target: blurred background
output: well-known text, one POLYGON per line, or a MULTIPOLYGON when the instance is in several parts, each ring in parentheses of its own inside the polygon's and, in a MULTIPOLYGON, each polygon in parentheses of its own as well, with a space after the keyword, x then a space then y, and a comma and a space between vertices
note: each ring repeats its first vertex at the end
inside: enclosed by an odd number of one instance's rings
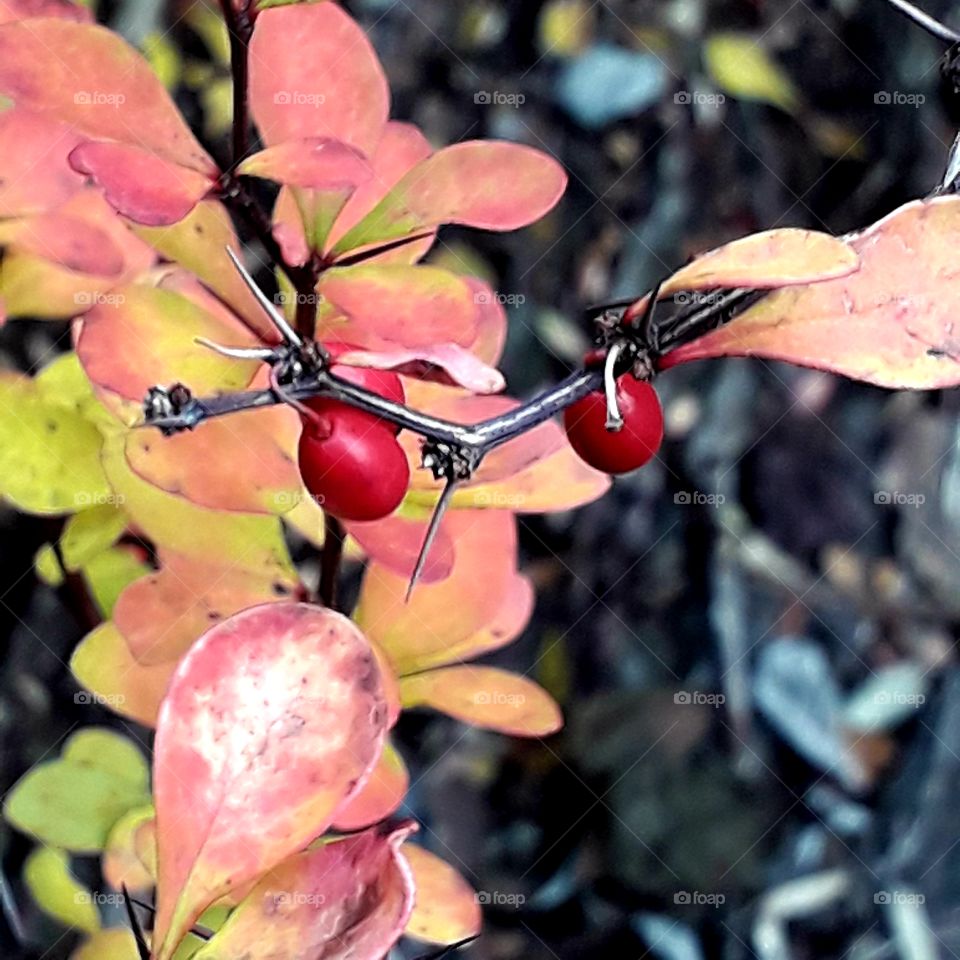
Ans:
MULTIPOLYGON (((468 953, 479 960, 577 958, 922 960, 960 955, 960 682, 955 636, 960 619, 960 439, 956 393, 898 394, 775 363, 730 359, 672 370, 656 382, 666 409, 668 437, 660 458, 584 510, 521 520, 524 564, 539 585, 535 618, 520 640, 491 660, 535 676, 563 703, 567 728, 548 742, 513 741, 428 715, 404 715, 398 739, 414 780, 408 811, 426 824, 426 842, 464 871, 486 902, 486 931, 468 953)), ((696 253, 757 229, 793 225, 842 233, 868 224, 937 183, 960 113, 938 67, 943 49, 881 0, 463 0, 356 0, 345 5, 369 30, 394 88, 394 117, 415 121, 435 143, 492 136, 528 143, 555 155, 571 173, 567 196, 543 222, 514 236, 446 230, 431 259, 493 280, 511 314, 511 334, 504 365, 512 394, 528 396, 578 363, 591 334, 580 313, 589 304, 640 294, 696 253)), ((32 555, 51 535, 49 522, 0 509, 0 791, 5 791, 79 720, 89 723, 97 707, 74 705, 75 685, 62 663, 90 624, 79 596, 37 583, 32 555)), ((223 47, 206 7, 130 0, 105 5, 97 15, 146 48, 209 145, 222 146, 230 94, 223 47)), ((0 330, 0 363, 30 369, 67 328, 18 322, 0 330)), ((35 954, 3 943, 3 957, 64 957, 71 946, 22 896, 35 954)), ((2 838, 4 874, 17 878, 29 844, 8 832, 2 838)), ((960 4, 929 0, 926 11, 960 27, 960 4)))

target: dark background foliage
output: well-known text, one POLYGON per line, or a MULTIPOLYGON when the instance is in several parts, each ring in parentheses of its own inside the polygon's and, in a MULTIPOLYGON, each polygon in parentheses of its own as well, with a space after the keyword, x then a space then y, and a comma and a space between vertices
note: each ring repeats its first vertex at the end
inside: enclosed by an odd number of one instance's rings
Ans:
MULTIPOLYGON (((462 869, 487 901, 487 929, 470 954, 485 960, 572 958, 935 958, 960 953, 960 676, 954 639, 960 615, 960 453, 955 394, 895 394, 813 372, 757 361, 724 361, 671 371, 657 382, 667 411, 668 437, 660 459, 579 512, 522 519, 523 557, 540 590, 534 620, 519 642, 493 659, 537 677, 565 706, 567 729, 547 742, 511 741, 426 715, 404 717, 399 736, 414 779, 408 810, 425 823, 425 842, 462 869)), ((418 122, 435 142, 501 136, 547 149, 571 171, 570 191, 545 222, 514 236, 445 232, 435 256, 449 264, 487 269, 510 304, 512 328, 505 366, 512 392, 526 396, 576 363, 590 334, 579 313, 589 303, 640 293, 695 253, 754 230, 787 225, 847 232, 928 191, 939 177, 960 113, 937 69, 942 49, 879 0, 582 1, 579 51, 546 50, 541 29, 551 5, 531 0, 368 0, 347 5, 369 28, 394 88, 394 115, 418 122), (704 39, 716 30, 739 30, 761 41, 803 95, 794 111, 719 94, 703 62, 704 39), (612 109, 641 72, 657 92, 612 109), (612 80, 571 66, 599 49, 612 80), (640 55, 628 63, 609 57, 610 45, 640 55), (882 102, 896 91, 923 103, 882 102)), ((78 723, 111 722, 94 707, 74 704, 75 687, 62 663, 87 627, 87 606, 69 584, 58 592, 38 585, 30 568, 34 550, 52 535, 51 523, 0 511, 4 542, 0 558, 0 790, 7 788, 78 723)), ((4 860, 37 950, 4 947, 4 956, 66 957, 69 941, 38 919, 16 882, 28 844, 7 834, 4 860)), ((184 20, 134 0, 104 12, 134 38, 154 16, 181 50, 201 49, 184 20)), ((4 362, 29 369, 65 329, 17 322, 0 333, 4 362)), ((187 115, 203 120, 203 98, 182 93, 187 115)), ((928 11, 949 20, 953 3, 929 2, 928 11)))

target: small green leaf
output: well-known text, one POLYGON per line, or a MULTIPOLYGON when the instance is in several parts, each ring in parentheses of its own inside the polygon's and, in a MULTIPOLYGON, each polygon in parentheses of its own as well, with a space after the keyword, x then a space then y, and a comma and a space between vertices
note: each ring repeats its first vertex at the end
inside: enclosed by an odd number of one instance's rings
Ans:
POLYGON ((61 553, 65 567, 68 571, 75 572, 112 546, 123 533, 127 523, 125 515, 117 506, 107 503, 94 506, 69 518, 65 526, 60 543, 61 553))
POLYGON ((28 858, 24 867, 24 880, 34 899, 43 912, 56 919, 66 926, 94 934, 100 929, 100 917, 90 891, 76 880, 70 871, 69 859, 63 851, 50 847, 41 847, 34 850, 28 858))

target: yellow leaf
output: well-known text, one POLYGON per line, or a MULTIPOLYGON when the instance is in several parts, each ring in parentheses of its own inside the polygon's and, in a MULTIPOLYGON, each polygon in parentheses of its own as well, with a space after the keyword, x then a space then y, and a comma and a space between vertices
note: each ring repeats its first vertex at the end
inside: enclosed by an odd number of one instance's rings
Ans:
POLYGON ((94 934, 100 927, 100 918, 91 893, 71 874, 67 855, 62 851, 52 847, 39 847, 31 853, 24 866, 24 880, 38 906, 47 914, 65 925, 94 934))
POLYGON ((101 614, 106 618, 110 617, 119 595, 130 584, 151 572, 151 567, 137 556, 133 548, 120 546, 104 550, 95 556, 82 567, 82 573, 85 581, 101 614))
POLYGON ((34 557, 34 565, 35 571, 40 580, 50 586, 57 587, 63 583, 65 575, 55 550, 51 544, 43 544, 36 553, 34 557))
POLYGON ((795 113, 800 108, 800 97, 789 76, 755 40, 747 34, 724 32, 711 35, 705 42, 704 58, 707 69, 716 84, 726 93, 736 98, 763 102, 776 106, 789 113, 795 113))
POLYGON ((583 51, 593 36, 595 20, 594 10, 596 5, 585 0, 551 0, 542 10, 538 26, 538 45, 543 55, 563 58, 573 56, 583 51))
POLYGON ((60 548, 65 568, 71 572, 75 572, 113 545, 121 535, 126 527, 126 517, 118 507, 109 503, 94 506, 70 517, 65 526, 60 542, 60 548))

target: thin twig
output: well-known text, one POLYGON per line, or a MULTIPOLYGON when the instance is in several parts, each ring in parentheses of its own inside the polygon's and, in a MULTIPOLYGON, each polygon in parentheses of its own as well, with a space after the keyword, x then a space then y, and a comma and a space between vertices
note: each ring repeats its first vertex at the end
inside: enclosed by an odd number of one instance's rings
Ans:
POLYGON ((325 512, 325 532, 321 558, 321 571, 318 592, 318 598, 321 604, 331 609, 337 609, 337 601, 339 574, 342 561, 344 541, 346 533, 344 526, 339 520, 328 512, 325 512))

